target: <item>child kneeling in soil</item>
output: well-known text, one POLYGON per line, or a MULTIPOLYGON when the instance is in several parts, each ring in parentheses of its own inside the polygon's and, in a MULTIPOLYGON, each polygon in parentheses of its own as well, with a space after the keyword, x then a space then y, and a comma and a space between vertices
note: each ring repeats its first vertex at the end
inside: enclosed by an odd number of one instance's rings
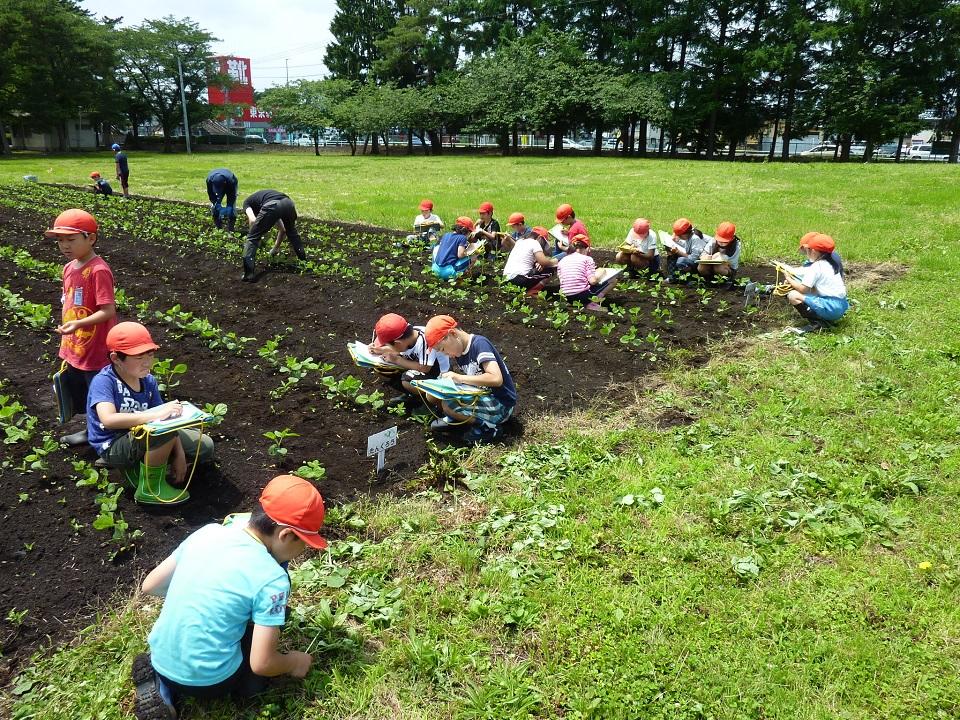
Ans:
POLYGON ((486 337, 465 332, 450 315, 438 315, 428 321, 425 332, 427 346, 455 360, 464 373, 446 372, 440 375, 457 383, 490 389, 490 393, 473 397, 469 403, 456 400, 444 400, 441 406, 446 416, 431 422, 431 429, 436 432, 448 431, 459 425, 469 426, 463 440, 473 443, 492 440, 501 434, 503 424, 512 416, 517 400, 517 394, 512 377, 499 352, 486 337))
POLYGON ((556 258, 547 255, 543 245, 548 234, 546 228, 538 227, 533 229, 526 235, 515 240, 503 270, 503 276, 506 281, 527 290, 527 296, 534 297, 543 290, 547 281, 556 270, 558 262, 556 258))
POLYGON ((163 402, 156 379, 151 373, 157 347, 145 326, 134 322, 122 322, 112 327, 105 338, 110 364, 99 372, 91 382, 87 402, 87 420, 89 443, 108 466, 122 469, 127 477, 146 478, 154 488, 166 480, 175 487, 183 485, 186 477, 188 457, 191 463, 199 452, 197 463, 209 461, 213 453, 213 442, 208 435, 189 428, 149 438, 149 452, 146 438, 136 438, 130 429, 154 421, 179 417, 183 409, 179 401, 163 402), (168 463, 171 471, 168 479, 168 463))
POLYGON ((474 232, 474 224, 471 218, 463 216, 457 218, 453 230, 443 235, 433 252, 434 259, 432 265, 432 272, 443 281, 455 278, 467 272, 476 258, 470 254, 470 243, 469 236, 474 232))
POLYGON ((715 236, 707 242, 700 256, 697 271, 700 276, 708 280, 712 280, 719 275, 726 279, 727 285, 731 287, 738 271, 742 245, 742 241, 736 234, 736 226, 730 222, 722 222, 717 228, 715 236), (707 265, 703 261, 711 261, 707 265))
MULTIPOLYGON (((401 314, 389 313, 382 316, 375 325, 373 341, 370 345, 370 352, 381 357, 388 362, 405 369, 400 378, 400 385, 406 395, 396 397, 389 400, 388 405, 402 404, 409 396, 422 396, 410 383, 411 380, 439 377, 439 373, 449 371, 449 357, 427 347, 424 326, 413 326, 401 314)), ((423 396, 427 400, 435 402, 434 398, 423 396)))
POLYGON ((634 271, 648 271, 651 275, 659 272, 660 260, 658 249, 657 232, 651 229, 649 221, 644 218, 636 218, 623 244, 616 255, 615 261, 634 271))
POLYGON ((590 254, 590 239, 585 235, 580 234, 571 238, 568 253, 558 262, 557 271, 559 277, 561 294, 571 303, 580 302, 589 310, 598 311, 603 310, 597 301, 602 300, 606 293, 615 286, 618 278, 614 277, 601 282, 602 274, 590 254))
POLYGON ((92 181, 93 190, 94 194, 98 194, 106 196, 113 196, 113 191, 112 187, 106 179, 102 178, 99 172, 94 171, 89 174, 92 181))
POLYGON ((175 704, 184 697, 207 699, 229 695, 250 697, 267 689, 268 678, 285 675, 304 679, 312 664, 312 655, 300 651, 278 652, 278 644, 285 617, 291 582, 284 566, 308 548, 325 549, 328 542, 319 534, 326 513, 322 496, 310 482, 294 476, 281 474, 267 483, 247 523, 209 524, 193 533, 143 580, 142 592, 166 598, 161 612, 148 638, 150 652, 136 656, 132 671, 136 692, 135 716, 141 720, 176 716, 175 704))
POLYGON ((406 236, 409 243, 419 239, 431 245, 435 243, 440 230, 445 226, 441 218, 433 212, 434 204, 432 200, 428 199, 423 199, 418 206, 419 212, 415 217, 413 223, 415 234, 406 236))

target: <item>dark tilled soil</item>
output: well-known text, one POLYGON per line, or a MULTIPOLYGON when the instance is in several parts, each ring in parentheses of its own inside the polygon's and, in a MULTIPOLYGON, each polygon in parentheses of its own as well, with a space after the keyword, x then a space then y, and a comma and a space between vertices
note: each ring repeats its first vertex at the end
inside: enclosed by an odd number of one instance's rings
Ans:
MULTIPOLYGON (((471 302, 439 308, 426 291, 386 299, 374 281, 378 273, 365 266, 360 281, 304 276, 290 269, 267 272, 255 286, 239 283, 239 251, 234 263, 170 238, 151 241, 120 234, 109 237, 99 249, 132 302, 149 301, 152 312, 178 305, 236 334, 256 338, 239 354, 209 348, 196 337, 176 338, 166 326, 149 318, 145 322, 162 348, 158 355, 188 364, 188 372, 168 397, 228 404, 230 413, 214 431, 218 467, 196 474, 190 503, 174 509, 152 509, 136 505, 126 492, 119 506, 131 528, 145 533, 137 547, 110 561, 114 547, 104 532, 93 530, 94 490, 76 487, 72 460, 95 456, 56 452, 48 456, 45 471, 25 473, 17 469, 29 448, 4 445, 0 486, 0 685, 7 684, 31 652, 46 643, 61 644, 120 588, 127 588, 195 528, 233 511, 248 509, 267 479, 315 458, 328 470, 321 487, 330 505, 367 492, 402 492, 415 477, 428 452, 422 427, 411 421, 326 400, 315 378, 308 378, 280 400, 271 400, 268 392, 281 383, 280 375, 257 355, 256 349, 276 334, 285 334, 279 353, 333 363, 337 377, 353 372, 371 389, 378 381, 351 366, 344 346, 350 340, 369 337, 374 322, 383 312, 396 311, 421 322, 440 311, 455 315, 468 330, 485 334, 502 350, 522 397, 508 443, 522 434, 524 418, 568 411, 619 393, 623 385, 657 369, 642 353, 617 342, 626 326, 604 338, 596 332, 574 336, 571 323, 563 340, 544 318, 526 325, 502 310, 507 299, 493 287, 485 308, 471 302), (376 483, 372 461, 365 457, 367 436, 396 424, 400 427, 400 444, 388 452, 389 475, 376 483), (280 469, 269 455, 263 432, 285 428, 299 434, 284 443, 290 452, 280 469), (28 611, 21 624, 2 621, 12 611, 28 611)), ((763 330, 764 315, 744 316, 739 291, 714 290, 710 306, 703 306, 691 291, 673 309, 673 326, 656 325, 649 314, 655 303, 648 297, 634 299, 628 290, 615 290, 610 300, 627 308, 640 304, 639 335, 655 329, 666 345, 696 363, 707 359, 708 340, 763 330), (720 301, 730 308, 718 314, 720 301)), ((0 376, 9 382, 0 394, 14 394, 54 437, 80 426, 78 419, 60 429, 49 379, 56 365, 57 336, 11 322, 0 326, 0 376)), ((40 260, 62 262, 54 243, 41 239, 49 218, 0 208, 0 243, 24 249, 40 260)), ((32 277, 10 262, 0 261, 5 286, 32 301, 50 304, 59 312, 59 282, 32 277)), ((333 243, 339 234, 371 229, 305 221, 305 236, 333 243)), ((143 212, 164 212, 165 202, 137 203, 143 212)), ((771 269, 745 267, 744 273, 771 280, 771 269)), ((687 417, 665 415, 659 419, 663 427, 688 421, 687 417)), ((609 253, 597 252, 599 264, 610 261, 609 253)))

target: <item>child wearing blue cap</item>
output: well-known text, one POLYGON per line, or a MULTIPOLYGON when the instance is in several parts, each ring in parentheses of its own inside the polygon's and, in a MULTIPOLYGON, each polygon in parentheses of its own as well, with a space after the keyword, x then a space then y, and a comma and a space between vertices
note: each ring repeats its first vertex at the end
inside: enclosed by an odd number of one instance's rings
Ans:
POLYGON ((122 150, 120 144, 114 143, 111 147, 115 154, 116 177, 120 182, 124 197, 129 197, 129 189, 128 185, 129 173, 128 159, 126 154, 122 150))

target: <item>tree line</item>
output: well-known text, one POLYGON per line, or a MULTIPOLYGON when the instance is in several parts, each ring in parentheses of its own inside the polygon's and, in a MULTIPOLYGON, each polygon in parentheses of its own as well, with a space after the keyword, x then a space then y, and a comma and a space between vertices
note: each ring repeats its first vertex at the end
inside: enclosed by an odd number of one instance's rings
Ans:
MULTIPOLYGON (((951 162, 956 162, 960 140, 960 0, 565 0, 339 0, 325 59, 330 78, 268 89, 258 97, 258 106, 271 110, 276 124, 318 135, 330 126, 345 134, 355 151, 361 141, 378 153, 393 128, 407 129, 411 151, 414 135, 440 153, 443 133, 472 132, 494 135, 505 153, 517 151, 523 133, 547 134, 559 153, 564 135, 590 133, 599 153, 603 131, 617 128, 622 153, 646 154, 649 125, 660 129, 656 152, 673 156, 685 148, 707 158, 733 156, 738 146, 762 131, 773 135, 769 157, 788 157, 790 141, 818 131, 837 140, 841 159, 849 158, 851 143, 863 143, 868 161, 879 144, 900 141, 927 125, 952 138, 951 162)), ((0 137, 13 125, 56 130, 65 146, 65 123, 84 110, 95 124, 138 124, 152 117, 161 125, 167 145, 181 122, 177 60, 181 61, 191 123, 223 111, 205 104, 208 83, 229 85, 209 57, 214 37, 190 20, 169 17, 122 29, 116 19, 95 19, 73 0, 4 0, 0 5, 0 137)))

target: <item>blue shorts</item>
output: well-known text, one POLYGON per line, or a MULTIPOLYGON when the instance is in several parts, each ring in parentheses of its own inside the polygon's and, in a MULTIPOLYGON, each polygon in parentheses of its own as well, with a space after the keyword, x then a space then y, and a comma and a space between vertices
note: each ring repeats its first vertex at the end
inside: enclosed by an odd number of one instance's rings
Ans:
POLYGON ((441 279, 446 280, 454 278, 463 273, 469 268, 471 257, 459 258, 454 264, 441 266, 434 262, 432 268, 433 273, 441 279))
POLYGON ((510 418, 515 406, 507 406, 491 394, 477 396, 468 400, 451 399, 446 401, 447 405, 457 413, 474 418, 485 426, 493 429, 510 418))
POLYGON ((834 322, 838 320, 846 313, 849 308, 849 302, 847 298, 807 295, 804 298, 804 302, 811 311, 819 318, 830 322, 834 322))

